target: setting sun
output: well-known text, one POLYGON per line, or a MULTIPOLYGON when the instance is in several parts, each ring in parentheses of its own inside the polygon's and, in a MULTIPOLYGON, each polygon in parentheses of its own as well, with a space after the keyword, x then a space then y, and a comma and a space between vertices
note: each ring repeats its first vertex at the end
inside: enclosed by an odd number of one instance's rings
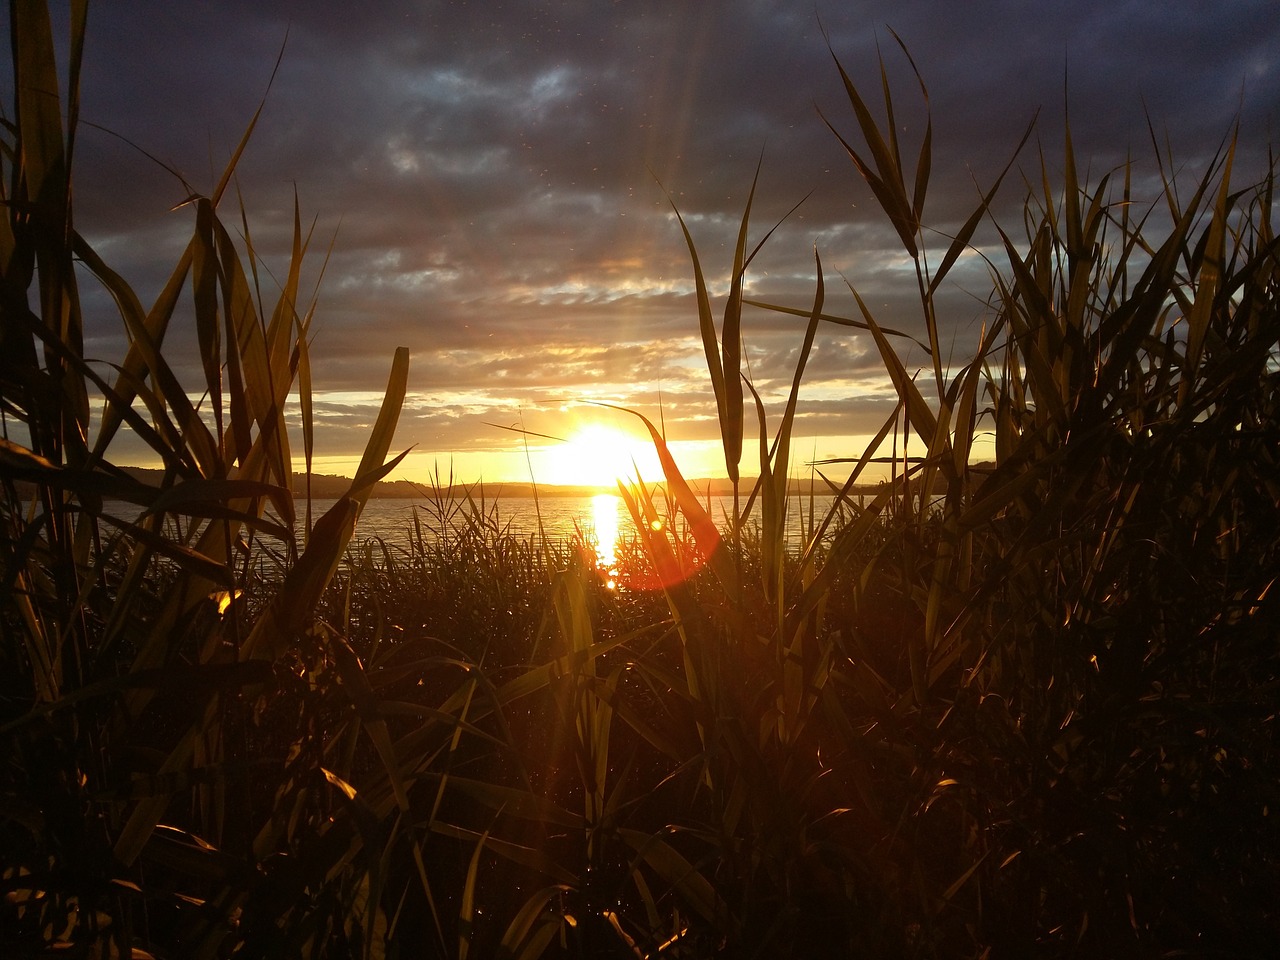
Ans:
POLYGON ((617 482, 635 479, 638 474, 648 481, 661 477, 661 468, 655 451, 647 440, 614 427, 592 423, 579 429, 564 442, 545 448, 536 466, 535 478, 542 483, 613 488, 617 482))

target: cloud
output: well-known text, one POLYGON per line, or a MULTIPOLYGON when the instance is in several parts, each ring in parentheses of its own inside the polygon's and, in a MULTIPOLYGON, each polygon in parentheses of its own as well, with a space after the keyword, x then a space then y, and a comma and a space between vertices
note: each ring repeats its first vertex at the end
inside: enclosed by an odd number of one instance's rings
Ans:
MULTIPOLYGON (((386 2, 355 10, 334 0, 173 4, 164 0, 124 0, 92 9, 83 81, 85 126, 77 147, 77 225, 149 302, 167 278, 192 226, 184 184, 139 150, 174 168, 195 189, 208 191, 265 93, 265 107, 236 180, 265 272, 284 269, 297 196, 307 228, 316 217, 308 285, 327 257, 312 346, 318 390, 379 390, 396 345, 412 348, 414 395, 456 398, 407 414, 415 430, 454 444, 480 433, 468 419, 522 406, 550 410, 555 397, 604 395, 648 404, 661 388, 668 422, 709 430, 689 254, 670 203, 684 214, 714 296, 722 297, 748 192, 760 169, 751 219, 752 245, 806 195, 751 266, 750 295, 807 311, 813 297, 815 246, 826 271, 828 311, 856 317, 851 283, 882 323, 921 336, 914 270, 824 118, 856 144, 856 125, 827 43, 880 112, 877 57, 882 54, 892 83, 897 135, 912 170, 925 127, 925 106, 900 36, 929 92, 934 144, 926 219, 937 231, 932 264, 1012 155, 1022 132, 1039 110, 1033 139, 1018 159, 992 212, 1018 232, 1025 193, 1062 164, 1064 120, 1092 183, 1132 153, 1143 165, 1134 183, 1156 200, 1151 130, 1193 177, 1201 175, 1236 118, 1242 129, 1241 176, 1259 176, 1280 87, 1280 25, 1268 0, 1223 2, 1211 14, 1195 2, 1034 4, 1001 0, 945 5, 917 0, 668 3, 386 2)), ((821 399, 801 414, 832 429, 867 426, 854 392, 869 385, 878 362, 864 335, 824 326, 805 381, 821 399)), ((753 371, 767 390, 788 385, 804 320, 752 310, 744 322, 753 371)), ((972 256, 959 264, 940 302, 944 339, 962 353, 977 338, 989 285, 988 265, 972 256)), ((87 285, 91 342, 106 357, 123 343, 107 296, 87 285)), ((367 409, 325 407, 323 425, 334 443, 354 443, 367 409)), ((222 215, 239 223, 231 197, 222 215)))

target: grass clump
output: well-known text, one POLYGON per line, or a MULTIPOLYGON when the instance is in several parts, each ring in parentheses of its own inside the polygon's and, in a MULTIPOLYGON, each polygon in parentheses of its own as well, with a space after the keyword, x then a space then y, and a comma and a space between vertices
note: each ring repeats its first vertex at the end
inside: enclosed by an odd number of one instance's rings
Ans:
MULTIPOLYGON (((74 226, 71 173, 85 25, 84 4, 72 5, 69 82, 62 95, 48 11, 42 3, 11 4, 15 104, 4 125, 0 230, 0 374, 4 435, 0 442, 1 680, 0 868, 5 892, 0 937, 14 956, 68 949, 82 955, 122 956, 160 944, 185 956, 217 956, 229 942, 307 941, 328 922, 341 930, 354 893, 347 876, 304 894, 310 880, 290 880, 280 857, 306 846, 326 872, 342 860, 351 815, 323 791, 342 790, 337 765, 312 766, 324 738, 289 743, 255 722, 262 703, 283 686, 300 658, 323 656, 331 669, 310 678, 326 694, 359 691, 359 665, 313 615, 372 483, 396 462, 384 465, 405 383, 408 353, 397 352, 384 406, 350 493, 306 531, 294 517, 292 453, 283 406, 293 390, 311 408, 307 346, 312 311, 300 299, 300 272, 308 241, 295 214, 291 256, 273 301, 263 295, 247 219, 238 245, 218 213, 249 132, 210 193, 189 198, 193 235, 154 304, 145 308, 127 282, 105 264, 74 226), (109 293, 130 345, 125 356, 108 365, 87 355, 80 286, 88 278, 109 293), (199 382, 183 383, 165 355, 165 333, 184 312, 194 320, 203 359, 199 382), (165 465, 159 484, 140 483, 113 464, 113 443, 127 431, 165 465), (251 543, 266 540, 289 565, 281 585, 252 607, 251 543), (254 795, 266 772, 286 780, 270 803, 254 795)), ((303 429, 303 455, 311 462, 310 423, 303 429)))
MULTIPOLYGON (((1280 342, 1271 178, 1242 191, 1231 185, 1232 140, 1185 202, 1167 177, 1153 206, 1171 225, 1158 235, 1139 214, 1128 166, 1092 185, 1079 179, 1068 128, 1061 184, 1044 175, 1027 200, 1022 244, 995 225, 1006 263, 991 268, 996 295, 971 361, 952 365, 939 350, 937 290, 988 213, 993 187, 940 256, 927 256, 923 214, 932 159, 927 125, 913 176, 905 169, 886 87, 887 136, 841 68, 862 146, 839 139, 895 227, 914 269, 933 365, 921 379, 910 374, 878 320, 851 286, 857 317, 827 316, 820 272, 791 396, 770 444, 759 399, 761 535, 749 568, 737 533, 707 557, 716 603, 677 584, 667 594, 687 658, 678 688, 701 738, 691 803, 666 834, 716 893, 714 926, 733 955, 960 956, 1180 951, 1264 955, 1278 930, 1276 910, 1254 894, 1274 886, 1279 848, 1268 797, 1275 774, 1277 519, 1276 459, 1280 342), (796 391, 816 330, 833 320, 868 332, 898 393, 898 408, 837 490, 847 492, 891 430, 922 452, 899 463, 894 483, 840 530, 830 551, 783 563, 779 520, 796 391), (995 463, 975 466, 971 453, 981 430, 995 432, 995 463)), ((742 454, 743 411, 734 396, 747 229, 744 215, 722 327, 715 330, 696 253, 700 312, 731 477, 742 454)), ((668 483, 683 482, 668 460, 668 483)))

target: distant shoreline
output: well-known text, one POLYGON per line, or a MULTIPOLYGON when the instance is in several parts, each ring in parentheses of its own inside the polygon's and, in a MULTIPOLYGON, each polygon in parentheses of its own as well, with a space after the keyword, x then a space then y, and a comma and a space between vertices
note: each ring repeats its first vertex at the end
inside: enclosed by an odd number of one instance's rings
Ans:
MULTIPOLYGON (((419 499, 441 495, 456 499, 468 496, 490 500, 497 498, 567 497, 578 498, 618 492, 616 486, 534 484, 529 482, 479 482, 472 484, 455 484, 451 487, 438 489, 404 480, 378 482, 370 496, 389 499, 419 499)), ((312 496, 321 498, 338 497, 345 493, 351 481, 347 478, 328 476, 322 477, 312 474, 312 496)), ((733 495, 733 485, 726 479, 704 479, 688 480, 689 485, 698 496, 729 496, 733 495)), ((794 495, 830 495, 834 492, 820 481, 814 483, 791 481, 790 492, 794 495)), ((751 490, 756 478, 743 478, 739 488, 745 498, 751 490)), ((877 489, 877 484, 855 486, 853 493, 865 493, 877 489)), ((295 488, 295 496, 305 496, 305 478, 295 488)), ((663 489, 666 483, 648 483, 649 488, 663 489)))
MULTIPOLYGON (((470 497, 487 501, 499 498, 568 497, 588 497, 606 493, 617 493, 617 487, 585 485, 566 486, 526 482, 495 482, 479 481, 470 484, 456 483, 446 489, 405 480, 376 482, 370 496, 381 499, 428 499, 436 497, 459 499, 470 497)), ((313 473, 310 478, 310 494, 313 499, 335 499, 347 494, 352 479, 336 475, 313 473)), ((733 485, 725 478, 703 478, 688 481, 690 486, 699 496, 732 496, 733 485)), ((149 486, 159 486, 164 472, 153 468, 121 467, 121 471, 133 479, 149 486)), ((822 496, 834 493, 820 480, 812 482, 793 480, 790 485, 790 494, 801 496, 813 495, 822 496)), ((308 493, 307 478, 298 473, 294 479, 294 498, 304 498, 308 493)), ((756 478, 743 478, 738 489, 745 498, 751 490, 756 478)), ((852 493, 871 493, 879 488, 879 484, 860 484, 853 488, 852 493)), ((666 484, 656 483, 650 487, 661 488, 666 484)))

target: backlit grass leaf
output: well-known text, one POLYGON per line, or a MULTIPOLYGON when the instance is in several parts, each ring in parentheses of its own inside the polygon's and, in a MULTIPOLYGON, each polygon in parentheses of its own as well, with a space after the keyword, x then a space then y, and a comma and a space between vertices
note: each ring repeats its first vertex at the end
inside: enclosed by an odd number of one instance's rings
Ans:
POLYGON ((563 808, 549 798, 518 788, 507 787, 496 783, 452 774, 448 778, 449 789, 460 793, 494 811, 540 823, 575 830, 581 830, 584 822, 581 816, 563 808))
POLYGON ((904 405, 909 422, 916 433, 927 445, 931 443, 937 431, 937 420, 912 379, 907 373, 904 366, 857 291, 850 285, 849 287, 874 339, 882 360, 897 392, 904 405))
POLYGON ((759 175, 759 164, 742 215, 735 247, 729 293, 725 304, 720 339, 721 358, 719 366, 723 377, 723 404, 720 410, 720 434, 728 477, 734 483, 738 483, 743 437, 743 393, 741 379, 741 321, 743 288, 747 263, 746 246, 750 215, 759 175))
MULTIPOLYGON (((21 38, 22 43, 15 43, 14 71, 16 80, 17 134, 23 148, 21 160, 28 196, 33 201, 47 205, 55 218, 66 209, 68 179, 56 57, 49 14, 45 3, 15 2, 10 9, 14 38, 21 38)), ((83 19, 75 21, 82 30, 83 19)), ((47 248, 40 256, 48 256, 50 252, 47 248)))
POLYGON ((1179 404, 1185 404, 1200 366, 1211 321, 1211 312, 1219 293, 1224 263, 1229 199, 1229 178, 1235 151, 1234 138, 1227 148, 1220 185, 1210 221, 1203 238, 1204 248, 1195 285, 1195 298, 1187 317, 1186 371, 1179 385, 1179 404))
POLYGON ((124 474, 76 469, 57 465, 26 447, 0 436, 0 464, 10 478, 45 484, 56 489, 82 491, 86 494, 113 499, 120 499, 139 504, 151 504, 160 492, 124 474))
POLYGON ((379 712, 379 702, 366 677, 363 665, 346 640, 334 631, 326 630, 326 643, 342 683, 358 713, 362 725, 376 749, 400 810, 409 810, 409 801, 401 769, 386 722, 379 712))
POLYGON ((780 502, 777 487, 778 483, 770 456, 768 427, 763 402, 753 384, 747 381, 746 386, 751 393, 757 414, 759 455, 759 476, 744 513, 750 510, 754 497, 759 493, 760 501, 762 581, 767 599, 774 600, 780 586, 778 582, 781 570, 780 545, 777 534, 783 527, 782 519, 785 515, 785 501, 780 502))
POLYGON ((529 867, 560 884, 576 888, 580 882, 578 877, 545 852, 534 847, 524 845, 493 836, 489 831, 482 833, 440 820, 433 820, 430 824, 430 830, 441 835, 477 844, 483 838, 485 848, 516 864, 529 867))
POLYGON ((646 864, 667 883, 686 905, 706 922, 719 929, 724 929, 725 907, 712 884, 680 853, 660 835, 653 835, 629 828, 619 828, 618 835, 636 853, 639 860, 646 864))
MULTIPOLYGON (((744 297, 743 303, 775 312, 807 319, 811 316, 811 310, 784 306, 744 297)), ((870 330, 864 321, 823 313, 818 318, 824 322, 865 330, 870 330)), ((921 349, 927 351, 929 346, 900 330, 882 325, 880 329, 885 335, 910 341, 921 349)))
POLYGON ((203 420, 196 411, 161 350, 164 336, 191 263, 195 245, 193 240, 150 313, 143 315, 136 294, 118 274, 109 268, 87 244, 77 237, 75 243, 75 254, 87 263, 114 298, 132 342, 115 385, 116 399, 106 405, 93 450, 96 455, 103 455, 124 419, 123 409, 136 394, 133 385, 149 375, 157 396, 166 403, 200 472, 207 477, 218 476, 217 444, 203 420))
POLYGON ((692 261, 699 321, 699 329, 708 371, 711 381, 718 414, 722 422, 727 415, 725 383, 725 378, 720 355, 720 348, 704 275, 693 239, 682 216, 672 200, 668 197, 682 230, 692 261))
POLYGON ((310 490, 315 443, 314 436, 314 414, 309 344, 307 337, 308 331, 303 322, 298 321, 295 351, 297 359, 299 407, 302 419, 304 466, 305 474, 308 521, 311 501, 310 490))
POLYGON ((141 525, 130 523, 104 514, 100 520, 127 533, 133 538, 145 544, 151 549, 175 562, 180 567, 214 584, 227 588, 234 587, 235 581, 234 574, 225 563, 205 555, 197 550, 178 543, 141 525))
POLYGON ((471 945, 475 910, 475 891, 481 854, 488 836, 488 830, 479 837, 474 847, 465 877, 459 905, 458 928, 458 960, 466 960, 471 945))
POLYGON ((957 894, 986 860, 987 854, 984 854, 977 859, 942 893, 942 901, 949 901, 954 898, 957 894))
POLYGON ((258 619, 241 648, 241 659, 255 658, 273 660, 293 642, 296 634, 313 614, 323 591, 328 584, 354 531, 359 505, 352 498, 341 498, 316 523, 309 537, 307 548, 287 574, 282 588, 258 619))
POLYGON ((967 248, 978 225, 989 212, 993 201, 1005 177, 1028 140, 1034 128, 1035 122, 1034 117, 1026 128, 1008 163, 983 197, 980 204, 969 216, 954 237, 938 266, 934 271, 927 288, 930 296, 935 293, 961 255, 967 248))
POLYGON ((529 668, 497 688, 496 695, 499 703, 508 704, 542 690, 554 679, 577 672, 588 660, 601 656, 631 638, 624 634, 598 642, 588 649, 576 650, 541 665, 529 668))
POLYGON ((379 415, 371 432, 350 490, 349 497, 361 508, 368 499, 372 486, 368 478, 383 466, 390 446, 407 387, 409 352, 406 347, 398 347, 395 352, 392 366, 379 415))
POLYGON ((298 194, 294 190, 292 241, 287 274, 271 314, 266 331, 266 340, 269 346, 272 375, 277 381, 286 372, 293 331, 301 318, 299 307, 301 270, 303 262, 310 244, 311 230, 304 236, 301 227, 301 216, 298 194))
POLYGON ((198 516, 206 514, 197 511, 204 507, 222 506, 231 501, 246 499, 268 499, 279 515, 287 519, 292 515, 292 498, 288 490, 273 484, 255 480, 209 480, 196 478, 179 482, 165 489, 149 502, 149 511, 159 513, 165 512, 190 513, 198 516))
MULTIPOLYGON (((915 77, 925 111, 925 129, 917 162, 911 209, 914 220, 918 225, 922 219, 932 160, 932 122, 928 91, 922 75, 906 44, 898 34, 890 28, 890 32, 909 64, 915 77)), ((893 154, 896 166, 901 169, 901 153, 897 139, 898 124, 893 120, 891 90, 884 64, 881 57, 880 70, 882 87, 892 140, 893 154)))
POLYGON ((978 418, 978 405, 984 370, 984 361, 994 347, 995 339, 1003 325, 998 318, 989 328, 983 331, 977 355, 962 371, 955 381, 959 389, 953 435, 952 460, 948 474, 949 483, 963 483, 968 477, 968 467, 973 438, 977 434, 978 418))
POLYGON ((548 915, 547 908, 553 899, 571 890, 565 884, 554 884, 536 891, 525 900, 508 925, 499 944, 497 955, 502 960, 533 960, 540 957, 558 930, 560 922, 558 918, 548 915))
MULTIPOLYGON (((862 137, 870 150, 876 168, 874 172, 850 143, 823 117, 824 122, 841 143, 860 174, 870 187, 878 202, 889 218, 909 255, 914 259, 919 253, 916 237, 919 225, 912 211, 912 205, 907 196, 901 164, 888 144, 857 89, 833 51, 830 51, 843 83, 847 97, 854 111, 862 137)), ((878 62, 883 72, 883 58, 878 62)))
MULTIPOLYGON (((125 866, 132 865, 140 855, 168 806, 170 801, 170 795, 162 793, 144 799, 134 805, 122 827, 117 834, 113 847, 113 854, 116 860, 125 866)), ((203 724, 193 727, 185 732, 157 770, 158 775, 179 774, 189 766, 197 741, 204 735, 203 724)))
MULTIPOLYGON (((190 271, 194 250, 194 239, 189 243, 150 311, 145 311, 132 288, 113 270, 108 267, 81 236, 74 237, 74 248, 77 256, 84 261, 112 295, 130 336, 130 344, 115 385, 115 397, 110 398, 104 409, 93 449, 96 455, 104 454, 124 419, 124 410, 135 396, 133 384, 141 383, 147 372, 161 368, 160 352, 168 325, 190 271)), ((158 387, 169 378, 153 377, 158 387)))
MULTIPOLYGON (((208 199, 199 199, 196 204, 196 228, 193 240, 192 284, 197 341, 205 379, 205 387, 209 395, 214 416, 217 438, 221 445, 225 427, 223 423, 222 380, 223 354, 220 327, 220 314, 218 302, 219 268, 214 238, 213 209, 208 199)), ((227 343, 229 353, 235 349, 234 339, 227 343)), ((225 476, 220 468, 214 476, 225 476)))
POLYGON ((840 528, 831 547, 831 556, 817 574, 805 587, 787 616, 787 630, 794 633, 798 628, 798 621, 810 615, 825 602, 831 589, 832 582, 841 568, 856 551, 864 540, 871 535, 880 521, 880 514, 898 493, 898 484, 886 484, 884 489, 863 509, 853 522, 840 528))
POLYGON ((814 253, 816 278, 814 300, 796 364, 787 401, 773 446, 774 456, 774 472, 780 491, 784 492, 789 475, 789 456, 792 432, 798 404, 800 387, 808 360, 812 351, 824 304, 825 288, 820 254, 815 247, 814 253))
POLYGON ((688 522, 702 559, 709 563, 719 571, 725 584, 732 582, 732 573, 726 566, 728 559, 720 549, 721 537, 716 525, 689 486, 672 455, 664 437, 649 419, 639 412, 609 404, 599 405, 629 413, 642 421, 649 433, 669 488, 682 513, 688 522))
MULTIPOLYGON (((221 317, 226 348, 226 384, 231 424, 223 440, 222 456, 226 462, 238 461, 243 464, 248 458, 252 443, 251 424, 257 422, 259 426, 258 444, 262 445, 267 466, 266 477, 282 484, 287 483, 287 471, 280 466, 280 432, 274 399, 275 387, 263 340, 261 325, 241 263, 240 256, 221 221, 214 223, 213 237, 218 265, 222 307, 221 317)), ((252 263, 253 253, 250 239, 246 236, 247 255, 252 263)))

